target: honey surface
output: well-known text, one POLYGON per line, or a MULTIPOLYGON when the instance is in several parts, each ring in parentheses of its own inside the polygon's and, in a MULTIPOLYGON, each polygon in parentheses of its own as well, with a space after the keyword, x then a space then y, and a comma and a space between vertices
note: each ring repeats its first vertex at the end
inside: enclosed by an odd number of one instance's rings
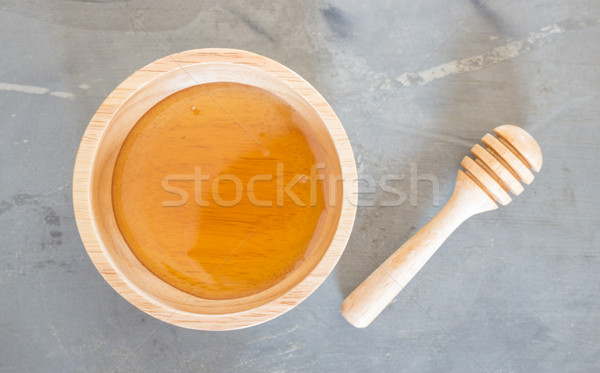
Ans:
POLYGON ((318 162, 308 139, 306 120, 283 100, 263 89, 235 83, 212 83, 185 89, 170 96, 157 104, 141 118, 128 135, 118 156, 112 181, 113 205, 118 226, 126 242, 136 256, 152 273, 182 291, 207 299, 228 299, 250 295, 269 288, 283 279, 304 259, 312 237, 319 230, 327 209, 322 184, 310 182, 311 170, 318 162), (292 195, 282 193, 281 185, 293 184, 292 195))

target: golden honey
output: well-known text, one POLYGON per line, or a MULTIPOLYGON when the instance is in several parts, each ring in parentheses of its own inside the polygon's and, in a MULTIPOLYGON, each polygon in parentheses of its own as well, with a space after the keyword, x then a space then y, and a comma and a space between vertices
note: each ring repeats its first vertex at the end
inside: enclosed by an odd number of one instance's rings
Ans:
POLYGON ((325 203, 323 183, 315 181, 315 169, 321 174, 329 173, 317 158, 306 119, 280 98, 260 88, 237 83, 210 83, 187 88, 168 97, 154 106, 137 122, 128 135, 118 155, 112 181, 112 201, 117 224, 128 246, 145 267, 162 280, 183 291, 205 299, 229 299, 251 295, 267 289, 283 280, 305 259, 312 237, 318 234, 329 207, 325 203))

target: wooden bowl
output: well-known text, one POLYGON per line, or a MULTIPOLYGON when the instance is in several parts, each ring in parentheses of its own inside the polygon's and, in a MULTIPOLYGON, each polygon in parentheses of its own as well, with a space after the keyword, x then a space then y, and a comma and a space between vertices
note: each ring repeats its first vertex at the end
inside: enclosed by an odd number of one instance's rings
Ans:
POLYGON ((201 49, 182 52, 162 58, 137 71, 117 87, 106 99, 92 118, 82 139, 76 160, 73 179, 73 198, 76 221, 84 245, 95 266, 108 283, 129 302, 145 312, 165 322, 188 328, 206 330, 226 330, 247 327, 267 321, 286 312, 308 297, 326 278, 340 258, 349 238, 356 212, 356 167, 350 144, 340 121, 325 100, 312 86, 291 70, 268 58, 245 51, 228 49, 201 49), (325 229, 315 241, 318 246, 285 279, 268 289, 252 295, 234 299, 203 299, 184 292, 159 279, 144 266, 131 251, 117 226, 112 203, 111 181, 118 153, 128 133, 144 113, 169 95, 192 86, 214 82, 237 82, 262 88, 280 97, 311 122, 311 130, 320 140, 322 151, 342 175, 341 202, 336 204, 337 217, 326 222, 325 229))

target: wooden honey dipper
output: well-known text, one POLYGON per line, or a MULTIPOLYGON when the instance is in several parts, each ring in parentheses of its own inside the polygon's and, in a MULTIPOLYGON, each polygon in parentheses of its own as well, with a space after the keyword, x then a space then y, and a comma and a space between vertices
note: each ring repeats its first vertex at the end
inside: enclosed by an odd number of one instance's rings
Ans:
POLYGON ((449 201, 435 217, 393 254, 344 300, 341 310, 346 320, 356 327, 362 328, 369 325, 412 279, 450 235, 460 224, 473 215, 498 208, 497 202, 505 206, 512 200, 507 190, 518 196, 524 189, 519 180, 529 185, 534 178, 530 168, 539 173, 542 163, 542 153, 540 147, 531 135, 521 128, 513 125, 503 125, 494 129, 496 136, 487 133, 482 139, 485 148, 477 144, 471 150, 476 159, 465 156, 461 163, 465 171, 459 170, 454 191, 449 201))

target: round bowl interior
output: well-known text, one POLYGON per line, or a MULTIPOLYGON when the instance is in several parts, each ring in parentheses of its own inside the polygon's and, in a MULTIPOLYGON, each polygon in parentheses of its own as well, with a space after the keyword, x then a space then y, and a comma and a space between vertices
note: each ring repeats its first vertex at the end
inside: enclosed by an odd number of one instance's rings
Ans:
POLYGON ((84 136, 77 159, 74 177, 74 203, 78 225, 87 251, 100 272, 115 290, 143 311, 170 323, 195 329, 216 330, 232 329, 254 325, 275 317, 292 308, 314 291, 330 272, 342 253, 351 230, 355 212, 355 185, 351 182, 356 176, 354 161, 345 132, 334 113, 322 97, 307 83, 290 70, 269 59, 248 52, 229 50, 199 50, 184 52, 158 60, 135 73, 110 94, 92 120, 84 136), (168 96, 189 87, 214 82, 236 82, 264 89, 283 99, 306 119, 310 126, 306 135, 318 159, 326 164, 332 178, 324 178, 324 190, 335 190, 332 194, 324 193, 330 207, 318 233, 310 242, 305 259, 279 283, 261 292, 240 298, 212 300, 194 296, 177 289, 154 275, 132 253, 120 232, 114 214, 112 200, 112 176, 119 151, 131 129, 148 110, 168 96))

